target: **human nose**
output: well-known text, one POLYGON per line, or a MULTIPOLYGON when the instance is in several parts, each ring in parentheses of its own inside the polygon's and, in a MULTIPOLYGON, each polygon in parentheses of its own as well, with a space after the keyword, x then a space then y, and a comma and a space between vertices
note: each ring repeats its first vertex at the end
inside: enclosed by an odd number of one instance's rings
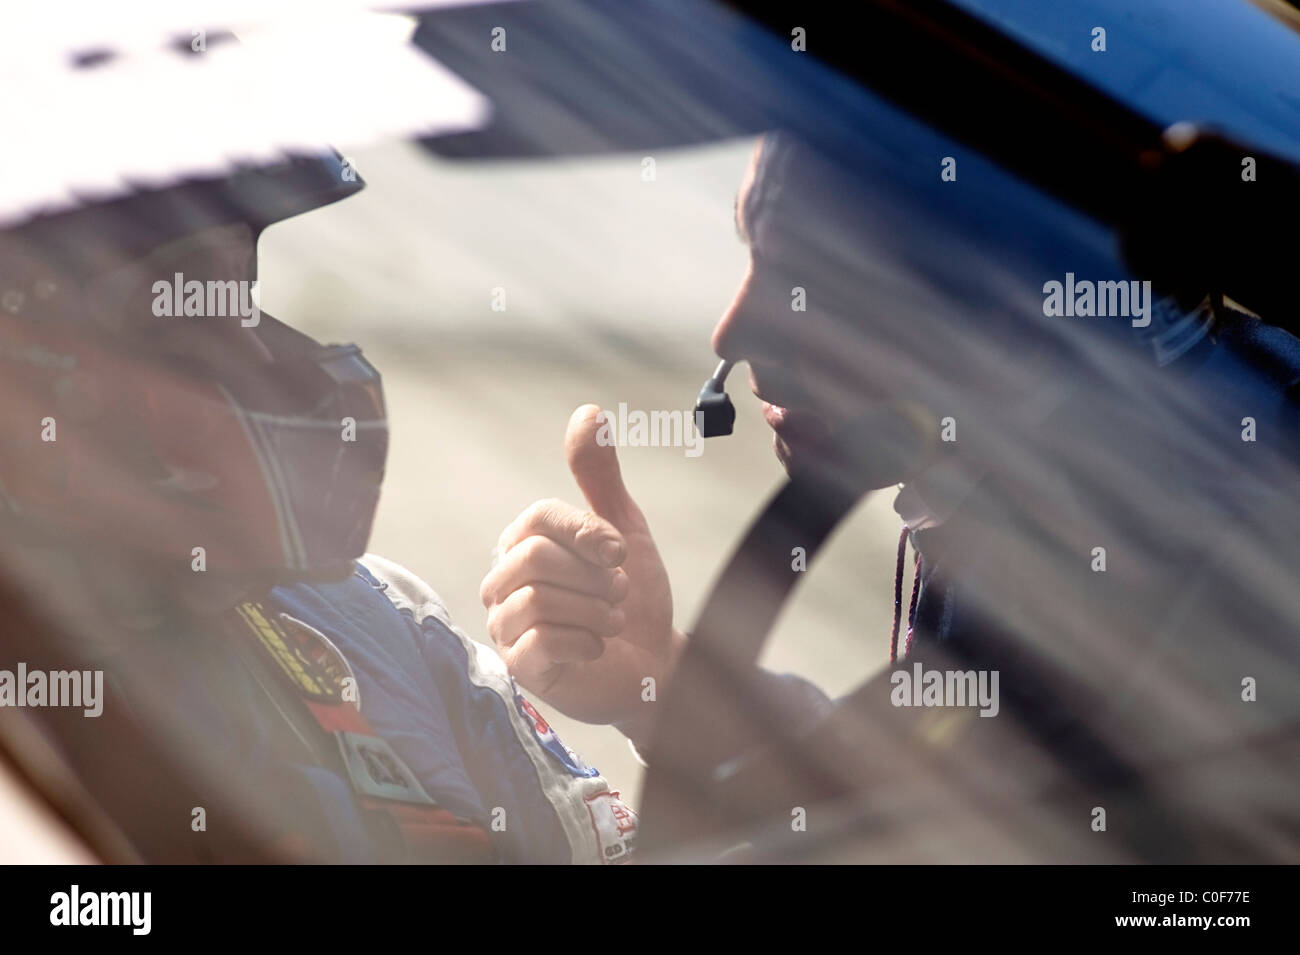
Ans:
POLYGON ((752 264, 735 295, 713 330, 711 345, 719 357, 733 361, 754 359, 761 360, 775 358, 779 349, 778 323, 772 319, 779 313, 769 288, 770 282, 766 282, 752 264))

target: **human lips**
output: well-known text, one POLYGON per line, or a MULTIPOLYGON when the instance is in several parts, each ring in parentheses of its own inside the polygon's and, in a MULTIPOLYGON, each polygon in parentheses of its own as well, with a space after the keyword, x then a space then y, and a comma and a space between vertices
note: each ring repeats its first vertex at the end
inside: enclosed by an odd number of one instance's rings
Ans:
POLYGON ((764 419, 774 434, 778 455, 784 462, 800 448, 806 453, 825 445, 829 436, 829 429, 825 420, 818 414, 797 407, 793 408, 775 402, 756 391, 757 395, 763 403, 762 412, 764 419))
POLYGON ((761 408, 764 419, 770 428, 775 432, 780 432, 784 426, 788 415, 787 409, 783 407, 764 400, 761 408))
POLYGON ((765 421, 773 431, 780 433, 794 428, 805 429, 821 423, 821 416, 803 409, 797 400, 791 401, 794 397, 755 388, 752 390, 762 403, 762 413, 765 421))

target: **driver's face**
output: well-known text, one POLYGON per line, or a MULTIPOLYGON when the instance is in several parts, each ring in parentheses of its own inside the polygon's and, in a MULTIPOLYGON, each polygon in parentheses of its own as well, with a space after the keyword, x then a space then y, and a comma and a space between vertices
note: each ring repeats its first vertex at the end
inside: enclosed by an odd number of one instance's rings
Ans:
POLYGON ((245 327, 241 321, 224 318, 158 317, 152 307, 155 298, 154 283, 160 280, 172 281, 177 272, 187 281, 251 281, 255 273, 256 241, 248 225, 233 224, 203 228, 158 248, 147 256, 99 273, 83 291, 84 308, 95 327, 138 356, 163 360, 186 358, 198 360, 214 373, 248 374, 248 370, 271 362, 271 355, 259 338, 256 327, 245 327))
POLYGON ((765 142, 758 142, 736 200, 736 228, 751 253, 750 266, 733 301, 715 327, 712 344, 719 356, 749 363, 751 389, 763 402, 763 415, 774 433, 774 450, 787 472, 803 461, 832 454, 836 431, 849 419, 879 401, 902 396, 908 387, 895 370, 883 365, 882 349, 872 349, 865 327, 871 291, 860 267, 862 257, 852 255, 852 232, 827 214, 827 203, 805 203, 799 193, 798 177, 787 177, 788 165, 775 172, 760 166, 765 142), (780 175, 780 189, 771 180, 780 175))

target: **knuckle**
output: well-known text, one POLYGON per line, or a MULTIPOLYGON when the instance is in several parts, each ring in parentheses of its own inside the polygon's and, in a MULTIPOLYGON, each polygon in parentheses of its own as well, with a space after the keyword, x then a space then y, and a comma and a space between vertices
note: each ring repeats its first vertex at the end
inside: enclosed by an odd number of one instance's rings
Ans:
POLYGON ((616 602, 620 601, 626 597, 630 588, 630 580, 624 570, 620 567, 611 572, 606 579, 607 588, 610 599, 616 602))
POLYGON ((554 521, 557 515, 562 512, 564 506, 562 501, 556 498, 546 498, 534 502, 525 512, 529 526, 543 526, 554 521))
POLYGON ((514 523, 515 526, 526 530, 534 528, 540 524, 547 507, 547 502, 539 500, 530 504, 519 514, 514 523))
POLYGON ((480 583, 479 596, 485 608, 490 610, 496 605, 501 604, 503 595, 502 588, 504 582, 502 568, 499 566, 486 573, 480 583))
POLYGON ((535 564, 545 559, 549 540, 544 537, 535 535, 527 538, 519 545, 521 559, 528 564, 535 564))
POLYGON ((593 544, 606 533, 606 528, 604 520, 596 515, 588 512, 582 518, 579 524, 576 536, 581 542, 593 544))

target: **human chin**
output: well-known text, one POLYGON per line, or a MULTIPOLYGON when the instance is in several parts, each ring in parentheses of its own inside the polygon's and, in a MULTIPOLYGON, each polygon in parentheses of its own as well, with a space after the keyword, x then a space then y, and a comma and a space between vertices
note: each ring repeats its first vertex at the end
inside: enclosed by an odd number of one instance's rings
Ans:
POLYGON ((907 480, 924 468, 933 456, 937 424, 932 415, 914 402, 897 400, 868 403, 859 415, 848 419, 765 406, 764 413, 774 433, 774 452, 790 477, 806 475, 832 479, 867 488, 881 488, 907 480))

